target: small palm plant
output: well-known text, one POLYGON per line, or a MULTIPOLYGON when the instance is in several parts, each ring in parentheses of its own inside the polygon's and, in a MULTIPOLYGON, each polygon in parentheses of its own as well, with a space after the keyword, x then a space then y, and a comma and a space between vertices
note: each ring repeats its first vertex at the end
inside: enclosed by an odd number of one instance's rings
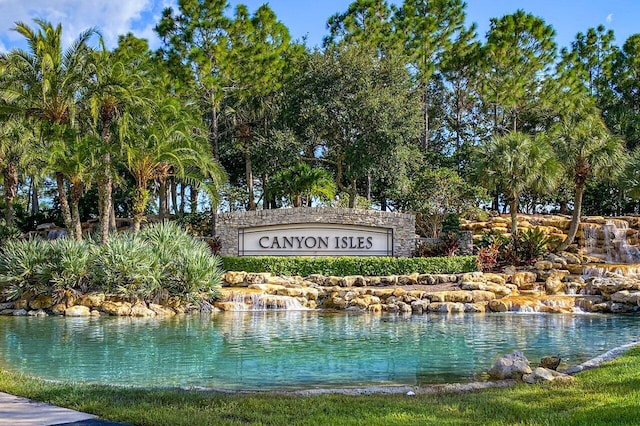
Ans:
POLYGON ((45 273, 50 255, 50 246, 47 242, 37 239, 32 240, 10 240, 6 241, 0 252, 0 287, 6 300, 16 300, 24 296, 35 296, 46 293, 48 289, 46 285, 45 273))

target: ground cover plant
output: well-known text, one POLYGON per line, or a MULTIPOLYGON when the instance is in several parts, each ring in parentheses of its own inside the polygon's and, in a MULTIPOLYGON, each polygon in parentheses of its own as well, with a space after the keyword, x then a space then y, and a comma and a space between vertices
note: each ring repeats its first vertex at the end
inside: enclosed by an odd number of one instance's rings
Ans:
POLYGON ((640 398, 640 348, 635 348, 619 358, 596 369, 580 373, 574 384, 529 385, 521 384, 511 388, 495 389, 466 393, 444 393, 407 395, 362 395, 358 396, 330 395, 306 397, 268 393, 249 394, 157 389, 116 388, 107 386, 53 383, 10 372, 0 370, 0 390, 11 393, 95 414, 106 419, 138 425, 295 425, 466 425, 471 424, 494 425, 638 425, 638 402, 640 398))
POLYGON ((191 236, 173 223, 149 225, 138 234, 124 233, 112 235, 104 245, 90 240, 80 241, 69 239, 46 241, 38 239, 28 240, 8 240, 0 250, 0 288, 4 297, 9 300, 15 300, 23 296, 34 297, 41 295, 62 295, 68 292, 85 293, 89 291, 99 291, 134 299, 161 301, 169 296, 189 301, 208 300, 217 297, 217 290, 221 282, 220 258, 212 255, 207 244, 191 236))
POLYGON ((377 276, 437 273, 455 273, 472 272, 477 270, 476 256, 460 256, 421 258, 363 257, 284 257, 266 256, 264 257, 222 257, 222 268, 228 271, 263 272, 269 272, 275 275, 294 275, 307 276, 313 274, 321 274, 329 276, 349 276, 354 275, 377 276))

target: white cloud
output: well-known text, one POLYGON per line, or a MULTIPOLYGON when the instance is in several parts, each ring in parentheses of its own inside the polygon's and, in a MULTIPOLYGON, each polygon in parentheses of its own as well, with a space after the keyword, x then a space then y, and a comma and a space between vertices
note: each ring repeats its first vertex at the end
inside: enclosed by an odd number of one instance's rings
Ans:
POLYGON ((114 1, 92 0, 0 0, 0 41, 7 48, 13 47, 21 42, 21 36, 11 30, 17 20, 32 26, 34 18, 39 18, 49 21, 53 24, 62 23, 64 42, 67 44, 75 39, 84 30, 94 27, 98 29, 104 38, 107 46, 111 48, 115 46, 119 35, 131 32, 138 36, 148 38, 151 45, 155 46, 157 42, 153 29, 163 8, 176 2, 173 0, 120 0, 114 1))
POLYGON ((611 14, 607 15, 606 20, 607 23, 611 23, 613 20, 613 15, 614 17, 613 13, 609 13, 611 14))

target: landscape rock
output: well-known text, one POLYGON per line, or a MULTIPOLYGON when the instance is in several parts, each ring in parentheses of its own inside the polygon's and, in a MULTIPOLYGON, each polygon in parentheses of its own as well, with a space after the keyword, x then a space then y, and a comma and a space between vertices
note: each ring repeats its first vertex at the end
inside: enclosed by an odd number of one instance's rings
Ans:
POLYGON ((77 305, 70 307, 65 310, 65 316, 70 317, 86 317, 90 316, 90 310, 88 307, 81 305, 77 305))
POLYGON ((522 352, 514 352, 499 358, 488 372, 490 377, 501 380, 506 379, 511 379, 522 380, 523 375, 532 373, 529 361, 522 352))

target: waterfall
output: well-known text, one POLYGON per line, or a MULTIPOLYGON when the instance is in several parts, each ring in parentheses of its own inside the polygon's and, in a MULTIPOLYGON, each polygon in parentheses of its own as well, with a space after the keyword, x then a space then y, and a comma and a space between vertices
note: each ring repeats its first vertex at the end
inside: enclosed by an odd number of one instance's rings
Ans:
POLYGON ((276 310, 308 310, 300 302, 297 298, 288 296, 278 295, 273 295, 253 292, 249 293, 238 291, 234 291, 225 296, 221 301, 216 302, 215 306, 225 311, 253 311, 276 310))
POLYGON ((640 262, 640 248, 630 245, 627 237, 629 229, 629 225, 627 221, 619 219, 612 219, 606 221, 604 225, 589 223, 582 224, 582 228, 585 253, 591 256, 599 258, 608 263, 627 263, 625 264, 640 262))

